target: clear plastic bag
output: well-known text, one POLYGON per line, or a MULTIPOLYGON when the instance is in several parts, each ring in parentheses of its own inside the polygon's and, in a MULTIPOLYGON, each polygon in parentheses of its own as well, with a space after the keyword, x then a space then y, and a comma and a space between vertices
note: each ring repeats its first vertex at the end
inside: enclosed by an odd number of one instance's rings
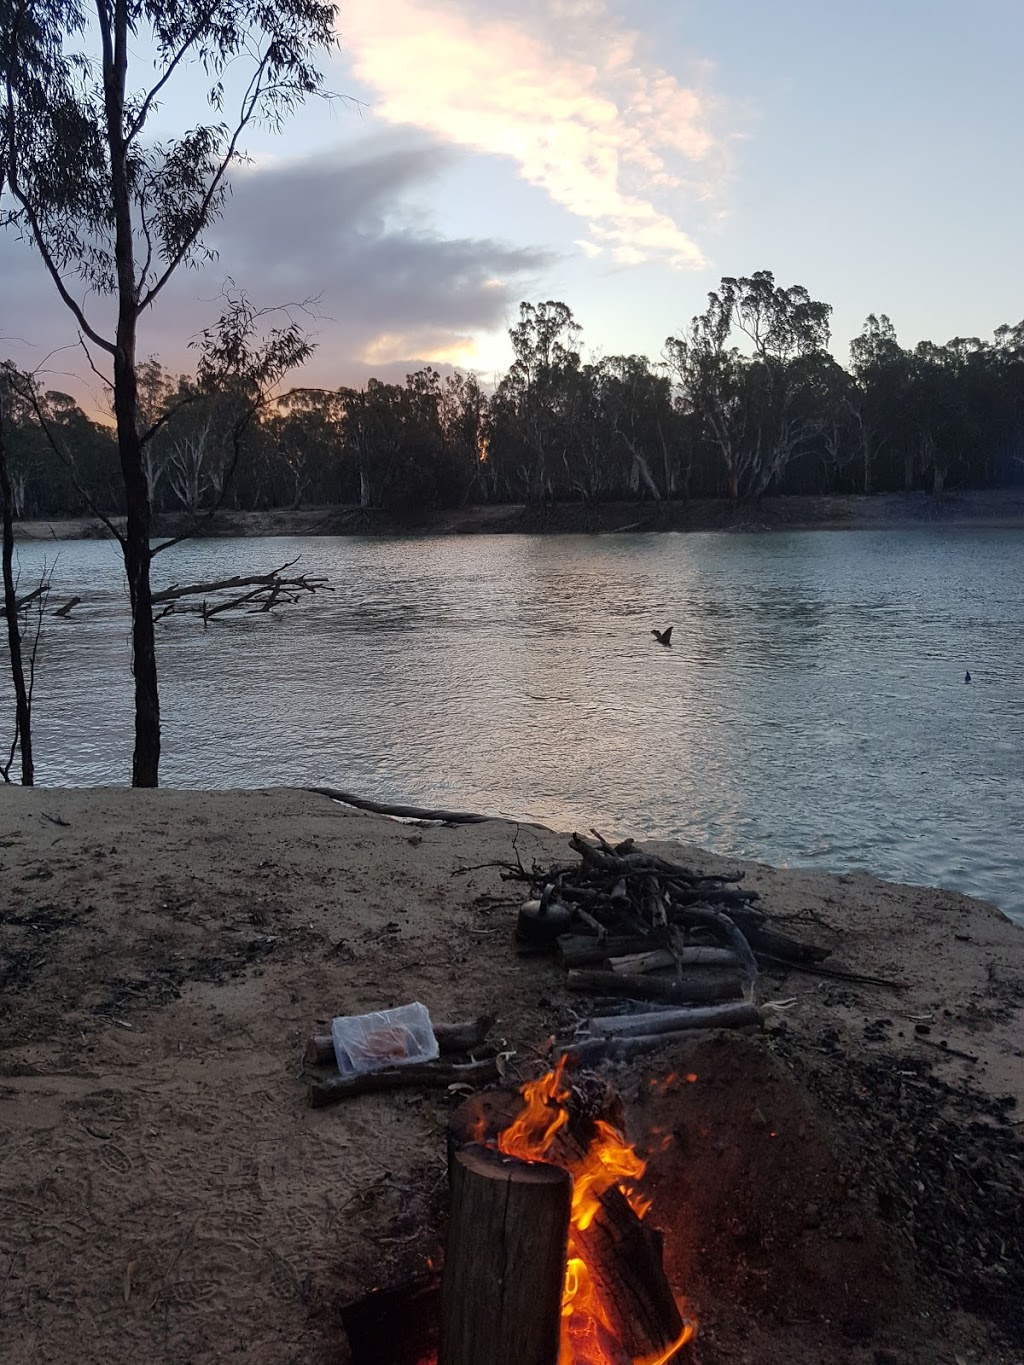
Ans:
POLYGON ((387 1010, 358 1016, 343 1016, 332 1019, 332 1035, 339 1073, 344 1077, 366 1074, 392 1067, 437 1059, 439 1051, 427 1008, 419 1002, 387 1010))

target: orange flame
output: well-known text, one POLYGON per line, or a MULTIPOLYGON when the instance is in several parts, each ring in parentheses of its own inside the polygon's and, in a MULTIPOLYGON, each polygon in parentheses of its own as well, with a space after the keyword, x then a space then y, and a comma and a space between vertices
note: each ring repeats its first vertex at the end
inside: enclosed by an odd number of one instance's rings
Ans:
MULTIPOLYGON (((562 1331, 558 1365, 612 1365, 623 1357, 621 1349, 616 1350, 615 1332, 573 1233, 588 1229, 599 1209, 601 1196, 613 1185, 618 1185, 639 1217, 645 1217, 652 1201, 638 1193, 634 1185, 644 1174, 646 1164, 613 1126, 600 1120, 595 1123, 595 1134, 584 1155, 567 1164, 573 1180, 568 1257, 562 1301, 562 1331)), ((532 1162, 547 1159, 556 1136, 570 1119, 566 1105, 570 1091, 564 1079, 564 1056, 552 1071, 521 1088, 525 1106, 515 1120, 498 1135, 496 1145, 502 1153, 532 1162)), ((637 1361, 633 1365, 664 1365, 694 1334, 694 1325, 687 1321, 676 1341, 664 1351, 637 1361)))

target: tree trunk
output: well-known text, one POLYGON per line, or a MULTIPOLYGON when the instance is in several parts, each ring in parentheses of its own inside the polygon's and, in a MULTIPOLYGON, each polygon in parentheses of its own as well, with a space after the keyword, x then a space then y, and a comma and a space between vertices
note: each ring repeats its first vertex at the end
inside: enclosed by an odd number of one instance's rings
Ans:
POLYGON ((151 509, 141 444, 136 365, 136 346, 139 309, 125 124, 129 29, 129 0, 116 0, 112 12, 101 6, 98 12, 103 54, 104 97, 114 223, 114 253, 117 281, 118 312, 114 361, 114 406, 119 454, 126 499, 127 525, 123 547, 132 614, 132 664, 135 687, 135 744, 133 756, 132 786, 157 787, 160 752, 160 719, 150 581, 151 509))
POLYGON ((115 410, 120 460, 126 499, 127 523, 123 548, 132 615, 132 667, 135 686, 135 740, 132 771, 132 786, 157 787, 160 755, 160 715, 150 574, 151 562, 150 536, 152 515, 137 426, 137 397, 134 359, 135 321, 133 308, 129 324, 118 326, 119 350, 115 360, 115 410))
POLYGON ((438 1365, 558 1365, 561 1311, 571 1201, 572 1181, 568 1171, 546 1163, 520 1161, 473 1143, 454 1152, 450 1164, 451 1204, 444 1265, 438 1365))
POLYGON ((4 610, 6 619, 11 669, 16 701, 16 722, 21 761, 22 785, 31 786, 34 782, 34 772, 31 731, 31 712, 22 659, 20 625, 18 614, 13 569, 14 536, 13 531, 14 501, 7 463, 3 426, 4 422, 3 397, 0 392, 0 498, 2 502, 2 563, 4 598, 4 610))

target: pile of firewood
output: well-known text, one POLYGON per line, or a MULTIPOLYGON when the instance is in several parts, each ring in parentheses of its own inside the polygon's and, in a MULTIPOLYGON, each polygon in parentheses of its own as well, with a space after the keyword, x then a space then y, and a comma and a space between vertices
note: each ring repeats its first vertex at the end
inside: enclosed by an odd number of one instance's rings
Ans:
POLYGON ((515 937, 521 954, 555 954, 567 971, 568 988, 595 998, 594 1009, 573 1049, 580 1061, 591 1062, 606 1056, 628 1056, 655 1049, 682 1032, 700 1028, 760 1026, 763 1013, 753 1001, 760 963, 795 965, 841 976, 847 975, 819 967, 832 950, 794 939, 770 927, 767 914, 758 907, 759 892, 742 888, 743 873, 707 875, 638 849, 632 839, 613 846, 594 831, 594 842, 574 833, 570 842, 581 861, 548 868, 505 866, 503 879, 529 882, 532 894, 519 911, 515 937))

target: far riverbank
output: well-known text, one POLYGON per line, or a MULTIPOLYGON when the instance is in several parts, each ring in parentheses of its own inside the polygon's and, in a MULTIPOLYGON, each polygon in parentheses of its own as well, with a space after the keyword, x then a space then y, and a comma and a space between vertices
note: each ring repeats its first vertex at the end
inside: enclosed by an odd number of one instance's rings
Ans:
MULTIPOLYGON (((851 530, 907 529, 916 526, 1024 528, 1024 488, 954 492, 937 497, 924 493, 900 494, 774 497, 739 506, 726 499, 657 502, 561 503, 549 505, 493 504, 430 512, 418 517, 401 517, 383 510, 337 505, 243 511, 222 509, 196 534, 231 537, 279 535, 357 535, 600 534, 632 532, 851 530)), ((109 534, 98 518, 84 517, 59 520, 28 520, 16 524, 16 537, 34 540, 95 539, 109 534)), ((154 519, 156 535, 178 535, 186 529, 185 514, 161 514, 154 519)))

